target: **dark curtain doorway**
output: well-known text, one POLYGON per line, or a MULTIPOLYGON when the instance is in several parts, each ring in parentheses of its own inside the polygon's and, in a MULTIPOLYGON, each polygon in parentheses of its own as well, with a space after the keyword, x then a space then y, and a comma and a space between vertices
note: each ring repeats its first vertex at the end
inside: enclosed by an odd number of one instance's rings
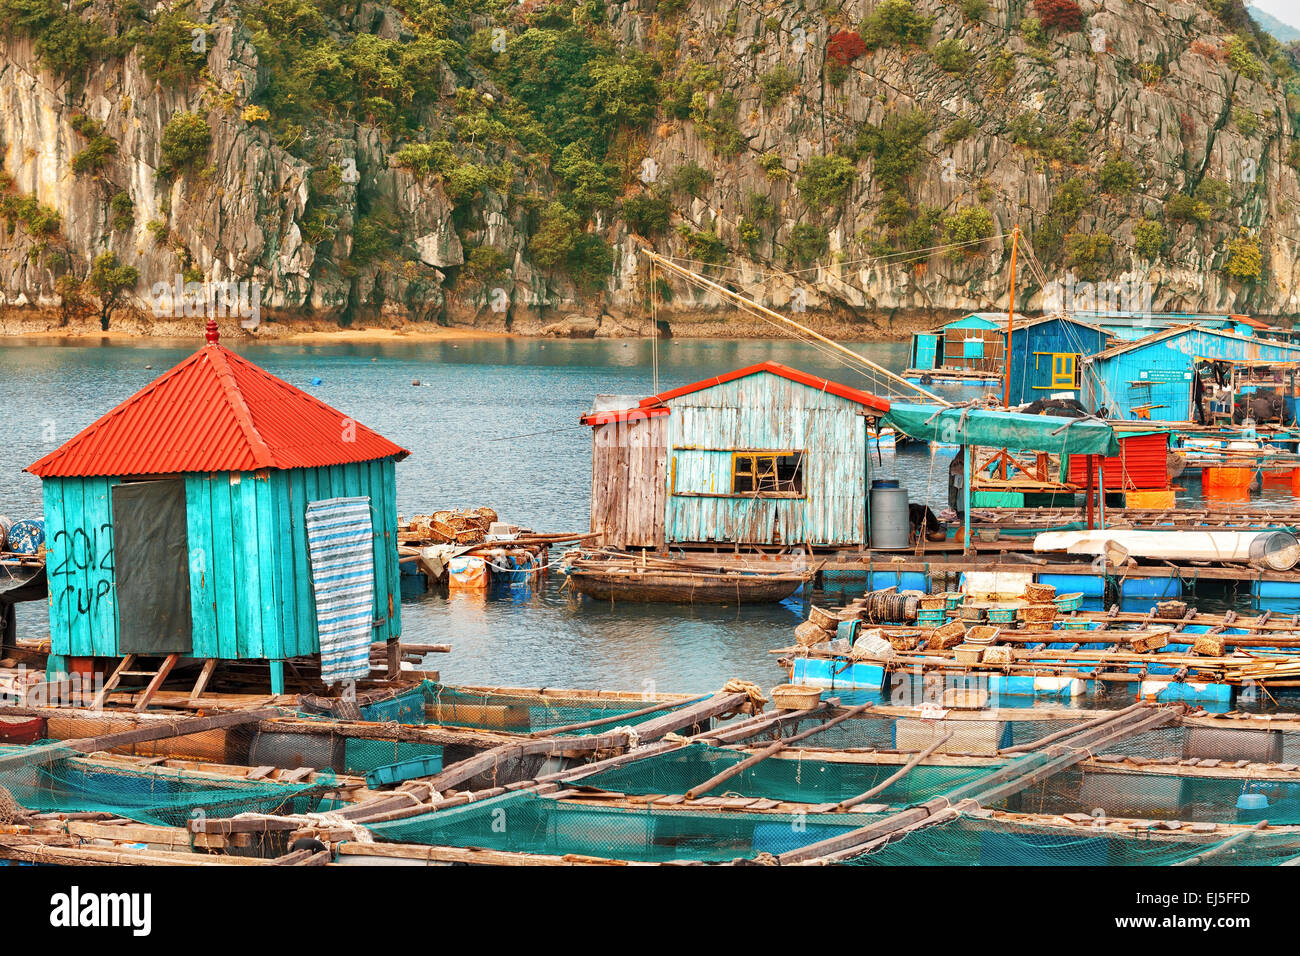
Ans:
POLYGON ((121 653, 151 655, 192 652, 189 564, 184 479, 169 479, 122 484, 112 487, 115 566, 120 645, 121 653))

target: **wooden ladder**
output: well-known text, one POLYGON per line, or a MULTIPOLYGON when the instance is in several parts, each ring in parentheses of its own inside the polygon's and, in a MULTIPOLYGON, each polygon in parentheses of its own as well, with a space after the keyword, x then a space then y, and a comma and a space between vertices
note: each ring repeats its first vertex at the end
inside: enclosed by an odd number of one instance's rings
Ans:
POLYGON ((139 700, 133 707, 134 712, 140 712, 145 709, 179 659, 179 654, 173 653, 167 655, 155 671, 130 669, 138 657, 134 654, 127 653, 96 695, 91 709, 100 710, 107 696, 117 688, 122 678, 127 676, 151 678, 139 700))

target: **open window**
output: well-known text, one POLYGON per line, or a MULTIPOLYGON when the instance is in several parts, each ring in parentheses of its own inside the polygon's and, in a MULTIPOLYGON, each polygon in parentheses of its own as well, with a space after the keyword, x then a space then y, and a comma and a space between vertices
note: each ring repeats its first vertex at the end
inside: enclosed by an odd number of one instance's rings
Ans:
POLYGON ((806 456, 805 451, 733 452, 731 494, 761 497, 804 497, 804 463, 806 456))

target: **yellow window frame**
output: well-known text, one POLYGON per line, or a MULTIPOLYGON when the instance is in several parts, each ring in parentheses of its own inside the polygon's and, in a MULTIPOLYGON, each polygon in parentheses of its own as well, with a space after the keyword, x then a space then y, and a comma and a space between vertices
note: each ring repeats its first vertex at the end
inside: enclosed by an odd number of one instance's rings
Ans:
POLYGON ((1037 390, 1079 389, 1081 368, 1079 353, 1035 352, 1035 370, 1037 371, 1044 356, 1050 356, 1052 361, 1051 378, 1050 384, 1031 386, 1037 390))
POLYGON ((765 450, 760 452, 754 451, 732 452, 731 487, 732 496, 770 498, 806 498, 806 475, 800 490, 781 489, 778 474, 778 459, 796 456, 801 471, 806 458, 806 450, 765 450), (749 478, 753 490, 746 492, 736 492, 737 478, 749 478), (760 480, 768 480, 774 487, 761 491, 759 487, 760 480))

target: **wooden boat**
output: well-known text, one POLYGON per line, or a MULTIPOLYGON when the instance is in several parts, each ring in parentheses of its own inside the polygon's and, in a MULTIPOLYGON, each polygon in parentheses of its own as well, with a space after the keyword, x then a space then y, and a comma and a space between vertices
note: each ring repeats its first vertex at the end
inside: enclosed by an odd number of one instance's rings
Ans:
POLYGON ((579 593, 601 600, 655 603, 723 605, 774 603, 789 597, 812 578, 812 571, 803 573, 675 571, 661 568, 620 567, 602 568, 573 568, 568 573, 568 583, 579 593))
POLYGON ((723 605, 774 603, 789 597, 813 578, 818 568, 809 564, 806 555, 782 556, 776 560, 735 564, 719 561, 666 558, 642 554, 636 556, 595 551, 567 553, 561 568, 569 586, 579 593, 601 600, 655 603, 723 605))

